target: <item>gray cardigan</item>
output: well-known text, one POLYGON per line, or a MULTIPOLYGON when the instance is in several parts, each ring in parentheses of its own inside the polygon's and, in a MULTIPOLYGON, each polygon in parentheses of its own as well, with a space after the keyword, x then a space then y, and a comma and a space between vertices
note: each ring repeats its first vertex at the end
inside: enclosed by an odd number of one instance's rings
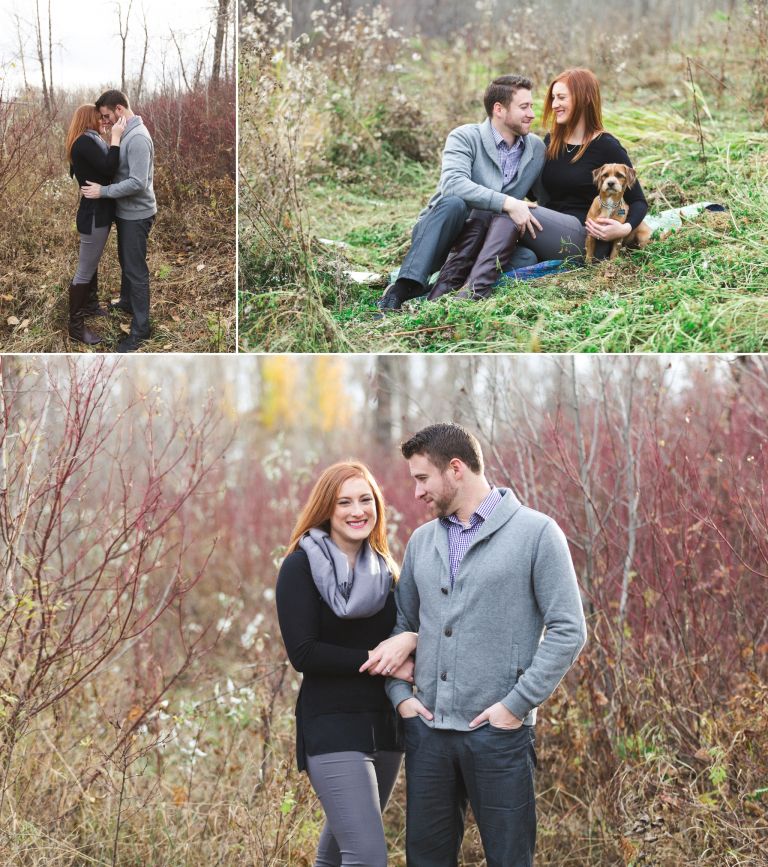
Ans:
POLYGON ((430 727, 468 731, 471 719, 498 701, 527 725, 535 724, 536 708, 549 697, 576 658, 586 640, 586 626, 578 586, 565 536, 552 519, 522 505, 509 489, 500 488, 502 499, 487 519, 461 563, 451 591, 447 530, 436 519, 415 530, 407 546, 401 576, 395 592, 398 614, 394 635, 403 631, 418 631, 414 690, 405 680, 387 679, 386 690, 395 707, 413 694, 436 715, 430 727))
POLYGON ((118 167, 113 183, 102 187, 100 197, 116 199, 116 214, 118 218, 128 220, 146 219, 158 213, 153 186, 154 158, 154 146, 150 135, 140 116, 135 115, 129 120, 120 142, 120 154, 118 167))
POLYGON ((522 199, 534 188, 537 196, 542 191, 538 182, 545 160, 545 145, 539 137, 531 133, 524 137, 524 149, 515 178, 505 186, 490 120, 477 124, 466 124, 455 129, 448 135, 443 153, 441 176, 437 190, 425 208, 419 215, 420 220, 442 197, 455 196, 463 199, 468 207, 501 213, 506 195, 522 199))

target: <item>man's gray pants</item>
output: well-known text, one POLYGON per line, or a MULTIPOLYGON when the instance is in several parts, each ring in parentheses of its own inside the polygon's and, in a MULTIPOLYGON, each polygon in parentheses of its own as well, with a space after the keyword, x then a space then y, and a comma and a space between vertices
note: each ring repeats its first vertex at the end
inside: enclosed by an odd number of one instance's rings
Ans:
POLYGON ((150 336, 149 313, 150 296, 149 271, 146 259, 147 253, 147 241, 155 216, 136 220, 116 219, 118 242, 118 254, 121 270, 121 280, 120 299, 122 307, 132 310, 131 335, 140 339, 146 339, 150 336))
POLYGON ((315 867, 387 867, 387 851, 381 815, 396 781, 402 759, 402 752, 380 751, 372 753, 353 751, 343 751, 307 757, 307 769, 312 785, 322 804, 327 820, 320 838, 315 867))
POLYGON ((467 218, 469 210, 463 199, 455 196, 448 196, 438 200, 431 210, 418 220, 412 232, 412 243, 399 271, 398 277, 412 280, 420 284, 426 294, 429 277, 442 267, 467 218))

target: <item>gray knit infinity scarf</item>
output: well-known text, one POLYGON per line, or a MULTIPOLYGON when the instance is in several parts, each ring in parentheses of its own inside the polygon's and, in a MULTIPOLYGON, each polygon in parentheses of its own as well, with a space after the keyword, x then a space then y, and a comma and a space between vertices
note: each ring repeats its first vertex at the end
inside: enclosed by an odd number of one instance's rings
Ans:
POLYGON ((368 540, 364 541, 356 559, 354 569, 350 569, 348 558, 331 539, 329 533, 317 528, 311 528, 299 542, 299 547, 307 553, 314 582, 322 598, 337 616, 344 619, 359 619, 374 615, 384 607, 392 584, 392 575, 383 557, 371 549, 368 540))

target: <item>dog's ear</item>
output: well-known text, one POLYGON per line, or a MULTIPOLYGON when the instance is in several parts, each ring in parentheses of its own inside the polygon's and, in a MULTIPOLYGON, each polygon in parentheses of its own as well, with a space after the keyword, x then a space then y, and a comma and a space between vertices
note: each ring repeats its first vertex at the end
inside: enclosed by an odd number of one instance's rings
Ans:
POLYGON ((592 176, 593 178, 593 182, 595 186, 599 186, 599 179, 603 171, 604 165, 593 170, 592 176))
POLYGON ((626 166, 627 178, 627 184, 626 188, 631 189, 635 184, 637 179, 636 172, 633 167, 626 166))

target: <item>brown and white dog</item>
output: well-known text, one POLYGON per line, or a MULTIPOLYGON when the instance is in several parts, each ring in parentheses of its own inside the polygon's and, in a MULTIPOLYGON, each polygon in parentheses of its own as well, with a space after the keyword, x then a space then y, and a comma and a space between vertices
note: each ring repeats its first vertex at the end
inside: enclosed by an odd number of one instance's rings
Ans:
MULTIPOLYGON (((632 188, 636 181, 636 172, 632 167, 622 164, 606 164, 594 170, 593 179, 598 192, 587 214, 587 218, 595 219, 599 217, 605 217, 623 223, 627 220, 628 207, 623 198, 625 191, 632 188)), ((613 241, 609 259, 615 259, 622 244, 634 247, 644 247, 648 242, 651 232, 650 228, 644 221, 626 237, 613 241)), ((596 239, 588 235, 586 239, 585 261, 590 264, 594 258, 596 239)))

